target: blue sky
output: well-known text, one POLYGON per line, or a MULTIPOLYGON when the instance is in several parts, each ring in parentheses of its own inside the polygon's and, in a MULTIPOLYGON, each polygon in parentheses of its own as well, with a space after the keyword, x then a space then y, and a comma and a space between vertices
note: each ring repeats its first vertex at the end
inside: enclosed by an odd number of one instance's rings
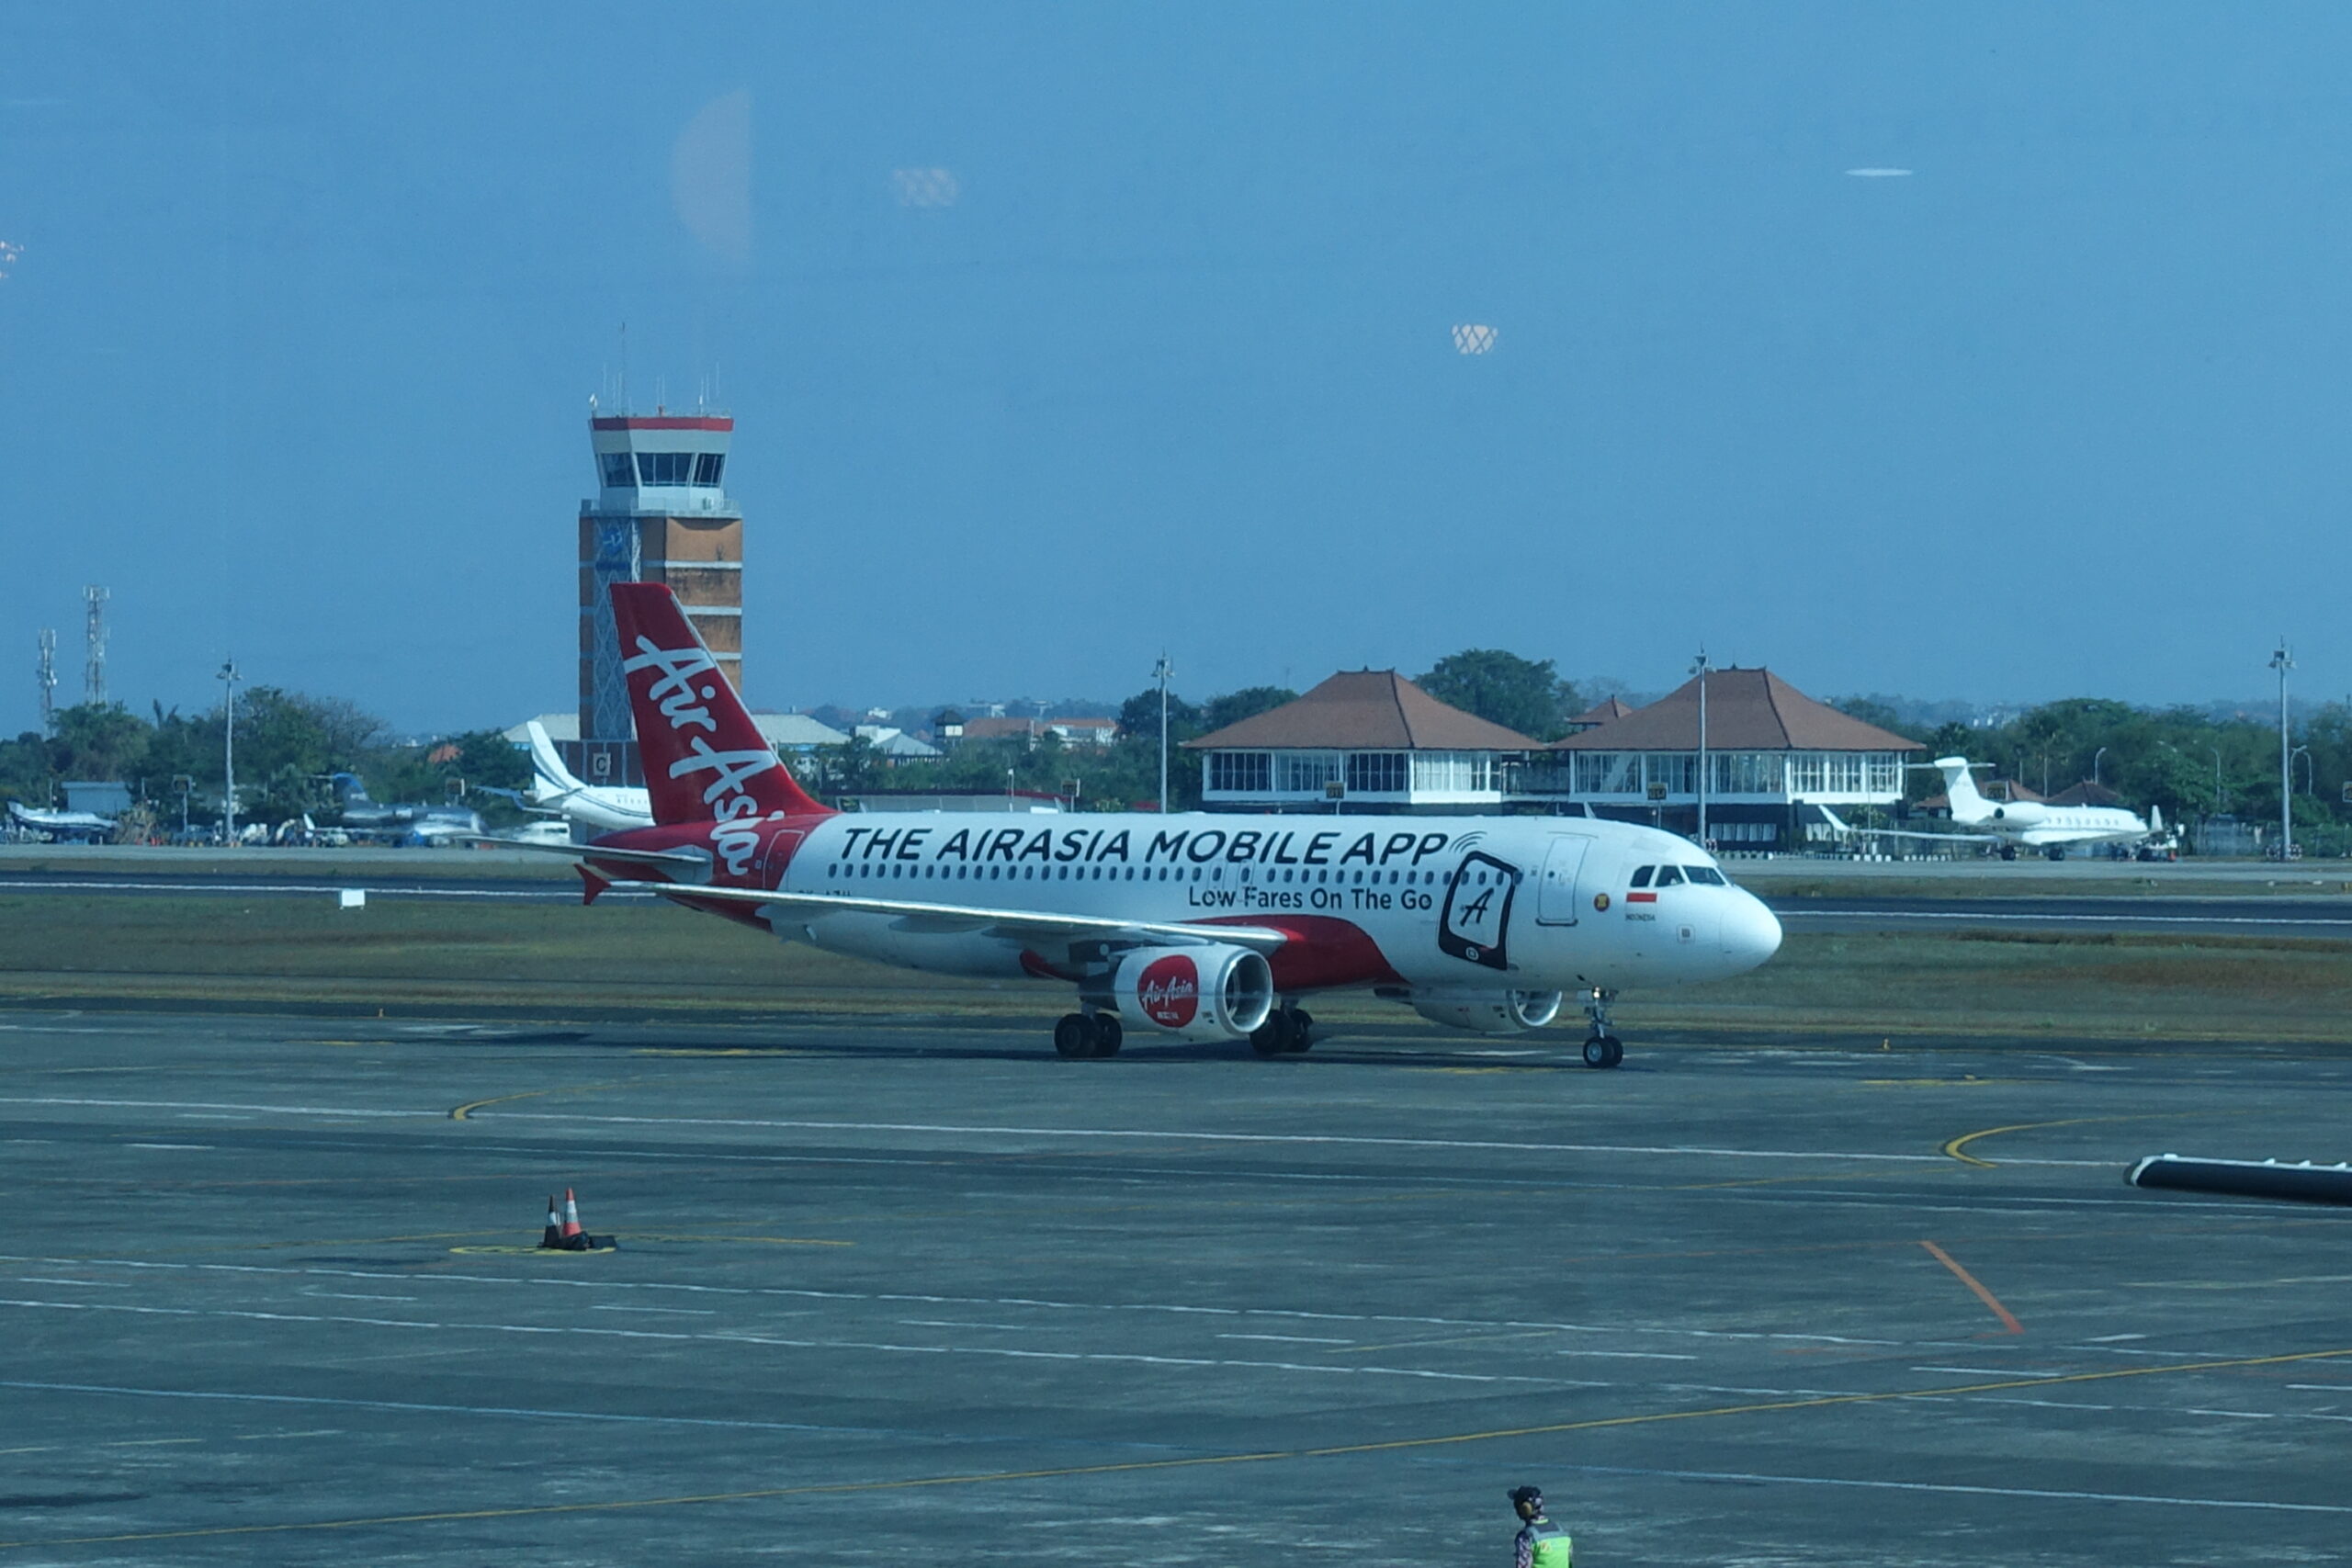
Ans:
POLYGON ((711 378, 740 422, 729 487, 747 512, 747 685, 759 706, 1137 691, 1164 644, 1191 694, 1495 646, 1663 689, 1702 641, 1717 661, 1768 662, 1804 688, 2028 700, 2091 693, 2155 702, 2264 692, 2275 637, 2295 639, 2304 694, 2343 691, 2352 270, 2352 10, 2340 6, 48 6, 0 5, 0 298, 1 731, 32 724, 34 628, 59 627, 65 698, 79 694, 81 584, 111 587, 115 696, 206 706, 227 650, 254 679, 354 698, 413 728, 496 724, 575 701, 573 515, 591 485, 585 401, 627 367, 636 401, 688 404, 711 378), (1490 353, 1458 354, 1453 327, 1492 325, 1490 353))

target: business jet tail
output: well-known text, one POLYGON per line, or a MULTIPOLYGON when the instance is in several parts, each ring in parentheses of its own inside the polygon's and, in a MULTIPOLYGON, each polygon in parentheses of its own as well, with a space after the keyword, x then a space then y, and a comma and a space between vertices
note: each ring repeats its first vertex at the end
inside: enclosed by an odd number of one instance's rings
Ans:
POLYGON ((535 774, 534 799, 543 802, 557 800, 583 789, 586 785, 566 767, 557 748, 544 728, 536 718, 526 723, 526 732, 535 774))

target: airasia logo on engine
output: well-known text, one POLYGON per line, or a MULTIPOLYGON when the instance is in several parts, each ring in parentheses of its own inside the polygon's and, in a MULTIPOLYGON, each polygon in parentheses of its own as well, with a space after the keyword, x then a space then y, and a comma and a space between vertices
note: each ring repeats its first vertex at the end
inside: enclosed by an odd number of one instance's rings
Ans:
POLYGON ((1197 1014, 1199 998, 1198 971, 1192 958, 1173 954, 1148 964, 1136 981, 1136 998, 1141 1010, 1154 1024, 1166 1029, 1182 1029, 1191 1024, 1197 1014))

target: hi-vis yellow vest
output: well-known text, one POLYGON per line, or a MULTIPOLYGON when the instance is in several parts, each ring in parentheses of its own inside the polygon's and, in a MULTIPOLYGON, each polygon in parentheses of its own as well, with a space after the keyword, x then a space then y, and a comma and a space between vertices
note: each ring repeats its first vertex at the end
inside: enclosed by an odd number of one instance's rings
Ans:
POLYGON ((1569 1533, 1544 1517, 1530 1523, 1527 1527, 1532 1535, 1532 1568, 1572 1568, 1572 1540, 1569 1533))

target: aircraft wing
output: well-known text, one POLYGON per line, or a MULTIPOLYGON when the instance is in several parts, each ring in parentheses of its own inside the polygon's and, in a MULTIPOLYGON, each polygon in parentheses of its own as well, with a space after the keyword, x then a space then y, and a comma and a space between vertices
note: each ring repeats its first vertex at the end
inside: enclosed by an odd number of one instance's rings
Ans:
POLYGON ((1827 807, 1816 804, 1812 807, 1825 818, 1835 832, 1842 836, 1866 835, 1937 841, 1950 841, 1988 844, 1999 842, 1998 838, 1991 832, 1940 833, 1874 828, 1857 828, 1845 822, 1827 807))
POLYGON ((1912 840, 1996 844, 2000 841, 1999 836, 1987 832, 1939 833, 1885 829, 1844 827, 1844 831, 1850 835, 1875 837, 1889 837, 1912 840))
POLYGON ((1041 911, 971 907, 820 894, 701 886, 655 882, 615 881, 614 890, 655 894, 677 899, 707 900, 782 910, 799 917, 857 913, 894 916, 904 929, 932 934, 978 933, 1029 944, 1041 942, 1097 941, 1132 944, 1227 942, 1268 953, 1293 940, 1289 933, 1272 928, 1134 920, 1041 911))
POLYGON ((689 850, 662 851, 603 847, 593 844, 548 843, 509 838, 473 834, 468 836, 469 842, 545 853, 563 854, 574 859, 590 858, 650 864, 670 864, 683 867, 707 875, 710 864, 709 854, 689 850))

